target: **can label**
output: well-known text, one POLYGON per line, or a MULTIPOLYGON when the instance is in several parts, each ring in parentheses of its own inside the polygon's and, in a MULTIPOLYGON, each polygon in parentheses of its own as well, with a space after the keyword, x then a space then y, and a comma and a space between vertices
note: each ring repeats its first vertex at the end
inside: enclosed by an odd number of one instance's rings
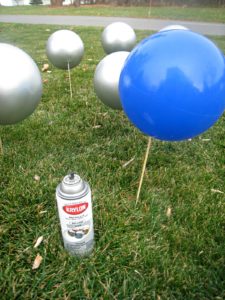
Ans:
POLYGON ((85 196, 78 199, 70 200, 72 199, 65 199, 60 197, 59 193, 56 193, 56 197, 59 215, 64 246, 71 254, 78 255, 82 256, 90 253, 93 247, 94 241, 94 234, 93 221, 92 210, 91 193, 90 188, 88 192, 85 196))

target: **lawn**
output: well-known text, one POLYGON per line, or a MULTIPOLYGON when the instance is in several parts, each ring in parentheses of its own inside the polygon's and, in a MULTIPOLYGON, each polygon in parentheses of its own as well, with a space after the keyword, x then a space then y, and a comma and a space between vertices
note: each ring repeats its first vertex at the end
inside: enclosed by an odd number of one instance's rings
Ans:
MULTIPOLYGON (((225 256, 224 155, 224 132, 225 118, 221 118, 212 128, 202 135, 190 141, 169 143, 154 140, 152 146, 139 202, 135 206, 135 200, 141 168, 147 142, 147 138, 131 125, 124 114, 106 107, 97 98, 93 89, 93 76, 96 65, 104 55, 100 42, 101 28, 66 27, 80 34, 85 46, 85 55, 79 66, 72 70, 73 98, 70 99, 68 76, 66 71, 59 70, 50 65, 49 72, 42 73, 44 84, 42 101, 33 115, 17 125, 0 127, 0 132, 4 153, 0 153, 0 243, 0 299, 154 299, 158 300, 169 299, 212 299, 221 300, 225 298, 225 256), (92 256, 82 259, 70 256, 63 250, 55 199, 55 189, 64 176, 73 169, 90 183, 93 193, 95 236, 95 247, 92 256), (38 253, 44 258, 38 270, 32 270, 33 261, 38 253), (43 243, 35 250, 33 246, 39 235, 44 237, 43 243), (132 162, 124 168, 124 164, 133 158, 132 162)), ((23 49, 33 57, 40 69, 47 60, 45 52, 45 43, 51 33, 63 27, 57 26, 1 24, 0 41, 11 43, 23 49)), ((210 38, 225 52, 225 41, 223 37, 210 38)), ((137 31, 138 41, 151 33, 146 31, 137 31)))
POLYGON ((69 7, 62 7, 32 6, 24 6, 4 7, 0 7, 0 14, 20 14, 53 15, 75 15, 98 16, 108 16, 127 17, 150 18, 172 19, 179 20, 192 20, 197 21, 218 22, 225 23, 225 7, 219 7, 221 8, 213 7, 176 7, 172 6, 166 7, 151 7, 151 9, 148 7, 129 7, 107 6, 98 6, 92 5, 94 6, 69 7))

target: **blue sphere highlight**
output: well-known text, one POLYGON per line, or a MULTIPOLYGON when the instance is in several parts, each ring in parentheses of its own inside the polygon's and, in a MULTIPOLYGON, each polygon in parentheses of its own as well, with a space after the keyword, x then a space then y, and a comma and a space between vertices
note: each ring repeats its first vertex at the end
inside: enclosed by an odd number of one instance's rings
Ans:
POLYGON ((224 56, 214 43, 202 35, 186 30, 173 30, 171 31, 159 32, 145 39, 135 47, 128 57, 120 76, 119 87, 119 92, 123 108, 125 113, 132 123, 144 133, 160 140, 173 141, 179 141, 195 137, 205 131, 215 123, 223 113, 225 106, 225 63, 224 56))

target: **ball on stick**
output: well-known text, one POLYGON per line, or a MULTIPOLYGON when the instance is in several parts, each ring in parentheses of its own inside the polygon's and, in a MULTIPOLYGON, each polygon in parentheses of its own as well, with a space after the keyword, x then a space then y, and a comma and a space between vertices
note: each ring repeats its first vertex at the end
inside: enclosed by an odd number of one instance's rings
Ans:
POLYGON ((188 30, 171 30, 157 33, 143 40, 130 54, 121 73, 119 85, 119 91, 124 111, 133 124, 137 127, 144 133, 161 140, 174 141, 178 141, 192 138, 202 133, 212 126, 219 118, 223 113, 225 106, 225 64, 224 55, 212 41, 201 35, 188 30))
POLYGON ((42 79, 38 67, 30 56, 22 50, 9 44, 4 43, 0 43, 0 124, 5 125, 14 124, 21 121, 33 113, 41 98, 42 92, 42 79))
POLYGON ((56 68, 67 70, 68 68, 70 69, 78 65, 83 57, 84 51, 84 45, 79 35, 74 32, 70 30, 58 30, 52 34, 49 38, 47 42, 46 49, 46 53, 49 60, 56 68))
POLYGON ((120 74, 123 67, 124 63, 130 52, 122 51, 118 51, 120 52, 115 52, 108 55, 101 60, 97 66, 95 71, 94 78, 94 88, 97 95, 102 102, 106 105, 114 109, 122 109, 122 107, 119 95, 118 87, 120 74))
POLYGON ((181 25, 177 25, 175 24, 173 25, 169 25, 165 27, 160 30, 159 31, 159 32, 173 30, 190 30, 186 27, 181 25))
POLYGON ((136 43, 136 35, 132 27, 127 24, 123 22, 115 22, 110 24, 106 27, 102 33, 101 40, 104 51, 108 54, 118 51, 128 51, 128 52, 132 50, 136 43))

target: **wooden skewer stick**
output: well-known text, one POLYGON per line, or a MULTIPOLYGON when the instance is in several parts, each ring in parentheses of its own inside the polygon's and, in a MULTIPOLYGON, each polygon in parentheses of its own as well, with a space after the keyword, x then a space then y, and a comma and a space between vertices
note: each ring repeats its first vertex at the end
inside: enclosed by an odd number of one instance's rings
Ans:
POLYGON ((141 190, 143 180, 146 167, 147 161, 149 154, 150 149, 152 140, 150 136, 148 139, 148 142, 147 147, 144 160, 143 164, 142 171, 139 183, 138 192, 137 190, 136 204, 138 203, 141 190))
POLYGON ((152 16, 151 15, 152 4, 152 0, 149 0, 149 4, 148 17, 152 16))
POLYGON ((68 61, 68 71, 69 79, 70 91, 71 100, 73 95, 72 94, 72 86, 71 79, 70 66, 68 61))
POLYGON ((1 137, 0 138, 0 154, 3 155, 4 154, 3 145, 1 137))

